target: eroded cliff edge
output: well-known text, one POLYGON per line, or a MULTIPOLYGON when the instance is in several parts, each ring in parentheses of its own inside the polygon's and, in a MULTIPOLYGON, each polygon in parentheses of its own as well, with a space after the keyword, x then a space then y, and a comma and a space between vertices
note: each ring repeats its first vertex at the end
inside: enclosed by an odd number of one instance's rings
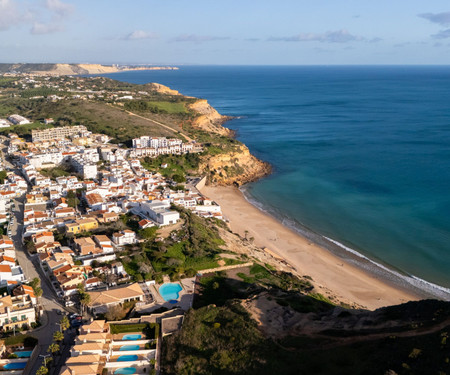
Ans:
MULTIPOLYGON (((219 185, 234 185, 239 186, 259 179, 271 173, 271 167, 269 163, 260 160, 251 154, 247 146, 238 141, 234 140, 234 144, 225 146, 216 147, 213 152, 209 152, 202 156, 201 162, 198 171, 208 176, 208 183, 219 185)), ((198 114, 192 121, 192 127, 216 135, 233 139, 234 135, 233 131, 223 126, 224 123, 232 118, 232 117, 222 115, 204 99, 200 99, 189 105, 190 109, 198 114)))

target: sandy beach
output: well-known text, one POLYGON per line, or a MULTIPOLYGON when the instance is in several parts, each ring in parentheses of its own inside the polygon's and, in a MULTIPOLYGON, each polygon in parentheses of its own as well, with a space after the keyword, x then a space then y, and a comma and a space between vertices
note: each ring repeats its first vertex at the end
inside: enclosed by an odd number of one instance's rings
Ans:
POLYGON ((300 275, 309 275, 313 280, 314 285, 325 294, 336 296, 340 301, 348 303, 355 303, 371 310, 384 306, 398 304, 413 300, 421 299, 418 295, 396 287, 353 265, 344 261, 339 257, 311 242, 297 233, 286 227, 248 202, 240 191, 234 187, 218 187, 206 186, 200 191, 221 205, 224 216, 229 220, 232 231, 244 236, 247 230, 249 238, 254 236, 254 245, 266 248, 283 258, 295 268, 300 275))

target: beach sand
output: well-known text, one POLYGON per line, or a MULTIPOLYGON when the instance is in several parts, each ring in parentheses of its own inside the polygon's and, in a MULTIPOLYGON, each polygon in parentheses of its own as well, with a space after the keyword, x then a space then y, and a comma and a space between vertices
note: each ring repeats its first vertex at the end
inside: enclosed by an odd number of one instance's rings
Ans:
POLYGON ((202 193, 220 204, 225 218, 229 220, 232 231, 244 237, 247 230, 247 238, 254 237, 254 245, 268 249, 284 259, 293 266, 300 275, 307 275, 312 277, 314 286, 321 292, 325 294, 335 296, 341 301, 347 303, 354 303, 371 310, 385 306, 398 304, 413 300, 419 300, 419 296, 390 284, 351 264, 327 250, 322 248, 283 225, 248 202, 240 191, 234 187, 217 187, 207 186, 201 189, 202 193))

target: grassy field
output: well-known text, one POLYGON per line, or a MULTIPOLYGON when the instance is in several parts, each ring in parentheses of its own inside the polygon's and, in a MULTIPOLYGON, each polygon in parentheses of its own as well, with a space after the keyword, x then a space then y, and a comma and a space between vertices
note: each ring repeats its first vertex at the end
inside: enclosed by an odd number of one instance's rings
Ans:
POLYGON ((155 107, 160 111, 170 114, 188 114, 189 112, 185 105, 185 103, 181 102, 175 102, 163 101, 159 102, 153 101, 148 102, 148 104, 153 107, 155 107))

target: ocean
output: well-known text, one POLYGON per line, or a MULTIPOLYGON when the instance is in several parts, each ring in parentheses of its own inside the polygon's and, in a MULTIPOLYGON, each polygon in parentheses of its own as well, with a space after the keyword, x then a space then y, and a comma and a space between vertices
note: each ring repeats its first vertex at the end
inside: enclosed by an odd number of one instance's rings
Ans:
MULTIPOLYGON (((112 78, 133 83, 159 82, 188 95, 204 98, 221 113, 237 117, 224 125, 236 131, 237 139, 245 143, 256 156, 272 164, 273 175, 244 187, 247 198, 297 231, 307 230, 330 239, 335 243, 399 273, 411 276, 450 289, 450 86, 450 67, 434 66, 227 66, 181 66, 179 71, 137 71, 105 75, 112 78)), ((433 289, 433 285, 419 282, 419 286, 433 289)))

